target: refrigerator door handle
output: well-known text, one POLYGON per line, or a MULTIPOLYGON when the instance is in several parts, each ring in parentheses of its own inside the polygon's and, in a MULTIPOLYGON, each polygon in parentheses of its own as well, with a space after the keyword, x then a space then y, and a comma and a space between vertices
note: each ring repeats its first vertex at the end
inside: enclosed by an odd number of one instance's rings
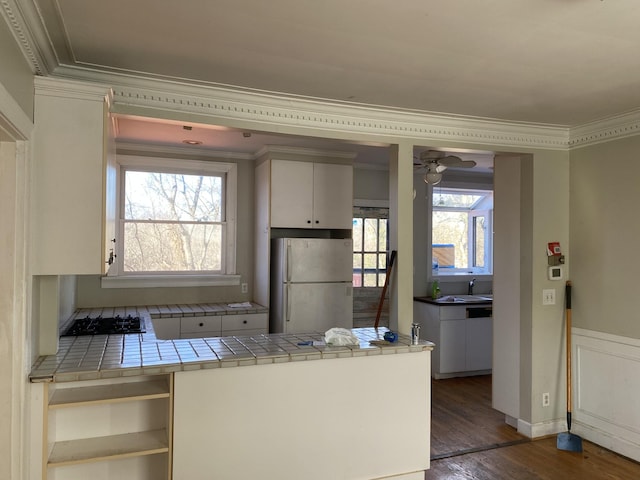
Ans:
POLYGON ((287 243, 286 256, 286 281, 289 282, 291 281, 291 271, 292 267, 291 256, 291 245, 288 241, 287 243))
POLYGON ((291 284, 287 283, 286 288, 286 305, 285 320, 286 322, 290 322, 291 312, 291 296, 290 294, 291 284))

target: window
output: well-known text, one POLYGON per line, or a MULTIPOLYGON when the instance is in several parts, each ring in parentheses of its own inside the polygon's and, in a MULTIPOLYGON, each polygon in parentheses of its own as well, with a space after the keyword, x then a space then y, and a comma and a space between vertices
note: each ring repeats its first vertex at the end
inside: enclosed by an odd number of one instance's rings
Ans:
POLYGON ((388 209, 373 207, 358 207, 354 208, 353 229, 353 287, 383 287, 386 277, 388 244, 388 209))
POLYGON ((451 273, 467 273, 492 274, 492 225, 493 191, 444 188, 434 189, 432 199, 432 268, 440 275, 451 273))
POLYGON ((124 156, 119 158, 120 168, 119 236, 117 262, 117 274, 121 276, 221 276, 235 273, 236 164, 124 156))

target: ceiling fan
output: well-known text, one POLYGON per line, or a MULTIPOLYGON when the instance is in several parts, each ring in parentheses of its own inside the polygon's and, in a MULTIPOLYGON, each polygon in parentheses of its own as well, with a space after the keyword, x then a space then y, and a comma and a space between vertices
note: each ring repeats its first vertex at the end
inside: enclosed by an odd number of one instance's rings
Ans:
POLYGON ((432 185, 437 185, 442 179, 442 174, 448 167, 459 168, 471 168, 476 166, 476 162, 472 160, 463 160, 459 157, 434 150, 429 150, 421 152, 418 163, 414 162, 415 169, 421 169, 425 168, 426 172, 424 178, 425 183, 432 185))

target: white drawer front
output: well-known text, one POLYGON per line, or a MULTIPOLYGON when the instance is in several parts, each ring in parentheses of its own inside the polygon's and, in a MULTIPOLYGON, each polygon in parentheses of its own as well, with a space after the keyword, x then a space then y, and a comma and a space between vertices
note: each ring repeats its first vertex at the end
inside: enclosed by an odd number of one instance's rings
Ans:
POLYGON ((221 316, 198 316, 194 317, 182 317, 181 320, 180 330, 181 334, 186 333, 211 332, 217 332, 214 334, 219 335, 221 328, 221 316))
POLYGON ((265 313, 258 313, 256 314, 249 314, 227 315, 222 317, 222 322, 221 329, 224 336, 230 331, 255 330, 268 330, 268 315, 265 313))

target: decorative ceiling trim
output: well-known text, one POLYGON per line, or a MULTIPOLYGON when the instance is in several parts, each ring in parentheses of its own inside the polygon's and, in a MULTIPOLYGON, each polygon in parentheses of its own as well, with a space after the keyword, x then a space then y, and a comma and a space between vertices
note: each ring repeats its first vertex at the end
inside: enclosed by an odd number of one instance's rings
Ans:
POLYGON ((117 153, 123 154, 124 153, 135 152, 139 154, 155 155, 166 154, 170 154, 176 156, 187 156, 190 158, 197 158, 235 160, 250 161, 255 160, 256 155, 236 152, 229 152, 199 147, 188 147, 151 144, 147 144, 136 142, 116 141, 116 147, 117 153))
POLYGON ((32 122, 2 84, 0 84, 0 128, 9 136, 14 140, 25 140, 29 138, 32 132, 34 127, 32 122))
POLYGON ((50 77, 36 77, 34 80, 34 89, 36 95, 42 95, 80 99, 88 100, 101 101, 107 100, 112 106, 113 102, 113 92, 111 88, 105 85, 93 84, 65 79, 63 80, 50 77))
POLYGON ((572 128, 570 134, 569 147, 573 149, 611 141, 618 139, 640 134, 640 109, 628 112, 572 128))
POLYGON ((269 154, 292 155, 302 157, 306 156, 329 157, 336 159, 349 160, 353 161, 357 155, 355 152, 351 152, 319 149, 303 147, 299 147, 276 145, 266 145, 256 152, 255 157, 259 158, 264 155, 269 154))
POLYGON ((32 1, 0 0, 0 11, 10 27, 17 44, 31 67, 33 73, 37 75, 49 75, 58 64, 56 56, 50 43, 49 38, 44 28, 39 13, 32 1))
POLYGON ((114 73, 100 72, 85 68, 62 66, 55 70, 55 77, 77 79, 111 85, 114 92, 114 113, 131 113, 132 109, 145 109, 157 115, 167 112, 198 115, 213 123, 249 122, 262 124, 265 131, 272 129, 274 124, 303 129, 312 129, 394 139, 410 139, 420 142, 437 141, 460 142, 468 144, 507 147, 550 149, 568 149, 569 129, 563 126, 531 124, 472 117, 405 110, 311 98, 283 95, 257 91, 248 91, 218 86, 195 85, 114 73))
POLYGON ((393 139, 410 139, 420 142, 437 141, 508 147, 551 149, 573 149, 640 134, 640 109, 574 127, 510 122, 493 119, 389 108, 305 97, 213 84, 191 83, 187 80, 174 80, 146 77, 141 73, 128 73, 109 72, 75 65, 61 65, 34 0, 0 0, 0 13, 10 28, 18 46, 35 74, 44 77, 51 76, 114 86, 116 91, 115 105, 127 105, 158 110, 197 114, 216 121, 259 122, 267 132, 272 124, 308 129, 317 129, 334 132, 381 136, 393 139))

